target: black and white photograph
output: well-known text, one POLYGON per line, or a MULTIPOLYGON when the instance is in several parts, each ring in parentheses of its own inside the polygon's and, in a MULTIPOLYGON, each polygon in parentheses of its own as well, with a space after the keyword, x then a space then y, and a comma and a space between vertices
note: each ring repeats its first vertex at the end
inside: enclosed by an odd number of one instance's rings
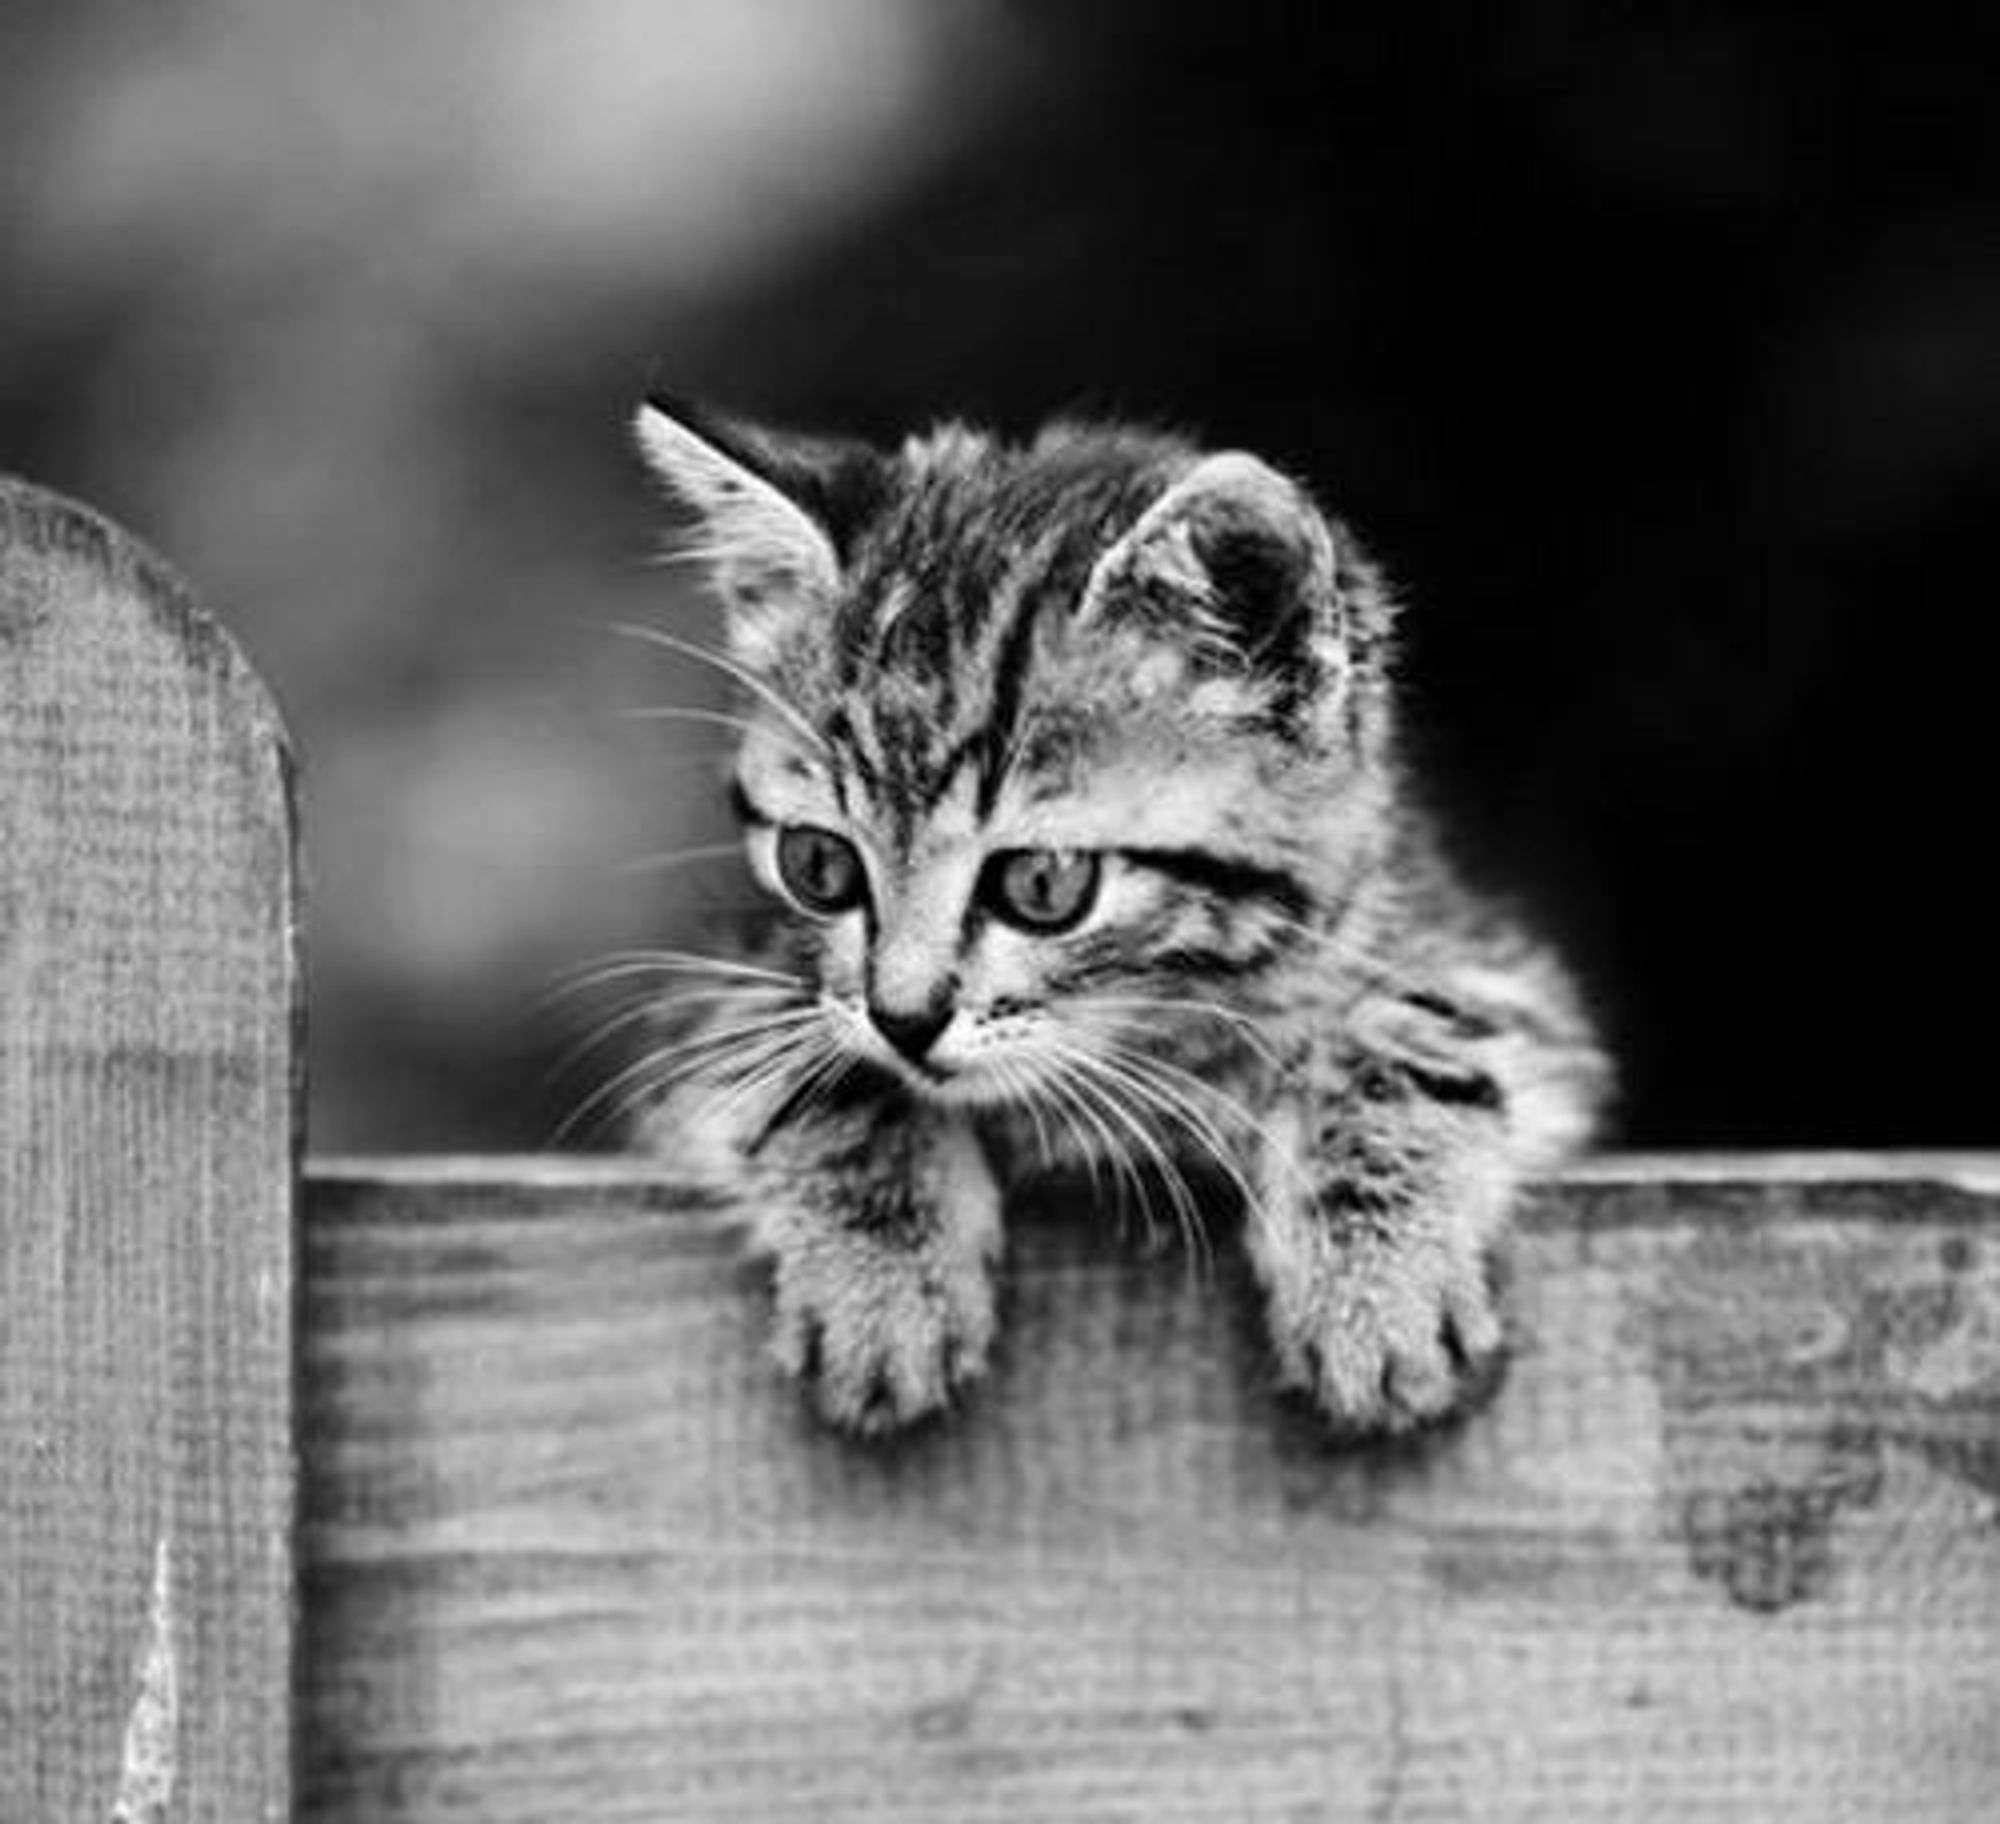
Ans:
POLYGON ((1976 8, 1037 0, 9 0, 0 18, 0 1824, 946 1824, 1990 1824, 2000 1791, 2000 924, 1985 867, 2000 841, 2000 108, 1976 8))

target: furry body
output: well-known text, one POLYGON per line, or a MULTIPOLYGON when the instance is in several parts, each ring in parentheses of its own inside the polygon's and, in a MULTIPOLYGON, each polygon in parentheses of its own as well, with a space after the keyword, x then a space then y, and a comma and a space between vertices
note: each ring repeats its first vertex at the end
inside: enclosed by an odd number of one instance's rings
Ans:
POLYGON ((683 510, 729 616, 729 668, 745 689, 734 788, 753 865, 783 913, 739 962, 660 964, 661 1043, 640 1066, 639 1142, 686 1158, 692 1136, 752 1211, 774 1268, 777 1355, 838 1424, 885 1430, 941 1408, 981 1369, 993 1337, 1003 1178, 1068 1160, 1194 1225, 1189 1166, 1235 1187, 1281 1373, 1344 1428, 1403 1429, 1449 1412, 1501 1348, 1489 1270, 1520 1181, 1585 1142, 1606 1078, 1602 1056, 1556 959, 1453 880, 1398 767, 1389 672, 1391 604, 1348 532, 1257 459, 1116 429, 1059 428, 1022 447, 952 427, 883 455, 852 444, 780 440, 657 403, 640 414, 641 446, 683 510))

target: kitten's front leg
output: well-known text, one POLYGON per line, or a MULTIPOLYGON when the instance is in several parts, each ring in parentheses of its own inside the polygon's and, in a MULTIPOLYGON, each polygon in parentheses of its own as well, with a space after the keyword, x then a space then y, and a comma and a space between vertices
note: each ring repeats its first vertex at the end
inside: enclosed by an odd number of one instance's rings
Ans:
POLYGON ((775 1303, 774 1352, 782 1366, 804 1383, 825 1417, 861 1433, 887 1432, 943 1408, 983 1369, 994 1332, 993 1272, 1001 1240, 999 1192, 970 1125, 958 1116, 897 1101, 827 1113, 775 1139, 758 1160, 758 1238, 772 1259, 775 1303))
POLYGON ((1517 1185, 1497 1085, 1476 1069, 1463 1075, 1363 1054, 1340 1062, 1316 1096, 1299 1098, 1275 1120, 1247 1235, 1253 1262, 1265 1288, 1271 1334, 1283 1381, 1309 1392, 1338 1427, 1360 1431, 1404 1431, 1446 1415, 1493 1378, 1504 1340, 1489 1273, 1517 1185))

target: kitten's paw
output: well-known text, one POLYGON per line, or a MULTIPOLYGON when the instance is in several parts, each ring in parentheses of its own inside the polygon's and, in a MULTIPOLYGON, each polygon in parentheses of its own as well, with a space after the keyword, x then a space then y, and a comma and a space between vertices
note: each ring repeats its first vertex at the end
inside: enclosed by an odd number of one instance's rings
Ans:
POLYGON ((1308 1392, 1337 1428, 1355 1433, 1402 1433, 1445 1418, 1492 1391, 1504 1366, 1504 1330, 1484 1261, 1475 1253, 1377 1244, 1364 1248, 1326 1245, 1298 1287, 1271 1289, 1272 1335, 1283 1383, 1308 1392))
POLYGON ((869 1435, 897 1430, 947 1407, 985 1367, 995 1328, 993 1288, 987 1263, 977 1256, 954 1258, 937 1249, 913 1251, 851 1235, 777 1264, 773 1350, 781 1366, 803 1384, 824 1418, 846 1429, 869 1435))

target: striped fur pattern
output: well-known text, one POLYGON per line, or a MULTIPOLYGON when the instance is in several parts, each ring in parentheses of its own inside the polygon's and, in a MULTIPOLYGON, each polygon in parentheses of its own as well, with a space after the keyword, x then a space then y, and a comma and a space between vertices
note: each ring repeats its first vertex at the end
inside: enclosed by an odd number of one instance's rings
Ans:
POLYGON ((660 1038, 634 1073, 638 1144, 705 1166, 754 1209, 774 1274, 777 1356, 839 1425, 886 1431, 943 1408, 978 1374, 992 1344, 1003 1186, 1040 1168, 1087 1171, 1106 1197, 1177 1222, 1205 1246, 1204 1211, 1233 1198, 1266 1302, 1277 1369, 1343 1429, 1402 1430, 1441 1417, 1489 1378, 1502 1344, 1491 1270, 1520 1181, 1584 1144, 1606 1085, 1606 1064, 1560 963, 1518 925, 1455 884, 1398 768, 1390 680, 1392 603, 1352 536, 1267 463, 1129 429, 1059 426, 1022 445, 950 425, 887 453, 839 442, 778 438, 658 399, 640 413, 639 439, 723 600, 740 709, 733 787, 751 862, 778 912, 766 934, 728 958, 662 958, 645 981, 660 1038))

